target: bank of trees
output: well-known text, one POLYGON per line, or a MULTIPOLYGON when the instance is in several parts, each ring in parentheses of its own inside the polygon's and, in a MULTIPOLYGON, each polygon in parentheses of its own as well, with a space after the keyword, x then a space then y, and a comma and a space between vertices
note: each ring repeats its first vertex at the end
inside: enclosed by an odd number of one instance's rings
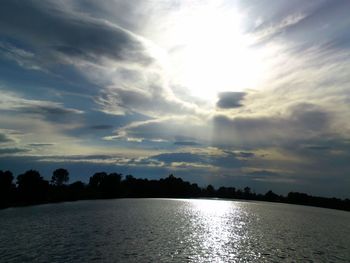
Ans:
POLYGON ((152 180, 136 178, 131 175, 122 176, 122 174, 101 172, 96 173, 89 178, 89 182, 86 184, 80 181, 69 184, 69 173, 66 169, 60 168, 53 172, 50 182, 44 179, 37 170, 29 170, 24 173, 17 176, 16 181, 13 175, 10 171, 0 171, 0 208, 21 205, 25 205, 86 199, 119 198, 124 198, 128 197, 135 198, 145 197, 152 198, 160 197, 179 198, 198 198, 202 197, 211 198, 240 199, 279 202, 316 206, 339 209, 350 211, 350 199, 343 200, 335 198, 314 197, 303 193, 292 192, 285 196, 278 195, 269 190, 266 194, 255 194, 248 186, 241 190, 234 187, 222 187, 215 189, 211 184, 203 188, 185 181, 172 175, 158 180, 152 180))

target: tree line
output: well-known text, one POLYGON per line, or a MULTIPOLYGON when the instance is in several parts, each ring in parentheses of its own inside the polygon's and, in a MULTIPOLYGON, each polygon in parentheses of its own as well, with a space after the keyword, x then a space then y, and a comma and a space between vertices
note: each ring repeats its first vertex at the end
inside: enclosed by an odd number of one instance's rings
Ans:
POLYGON ((350 199, 343 200, 336 198, 329 198, 312 196, 304 193, 291 192, 286 196, 278 195, 271 191, 271 190, 264 194, 257 194, 248 187, 241 189, 237 189, 234 187, 221 187, 216 189, 211 185, 204 187, 200 187, 196 184, 185 181, 172 175, 158 180, 153 180, 136 178, 131 175, 122 176, 122 174, 101 172, 96 173, 89 178, 89 182, 86 184, 80 181, 69 184, 69 173, 66 169, 60 168, 54 171, 50 181, 45 180, 37 170, 29 170, 24 173, 17 176, 15 184, 13 174, 9 171, 0 171, 0 208, 25 205, 88 199, 123 198, 157 198, 161 197, 168 198, 215 198, 252 200, 289 203, 338 209, 350 211, 350 199))

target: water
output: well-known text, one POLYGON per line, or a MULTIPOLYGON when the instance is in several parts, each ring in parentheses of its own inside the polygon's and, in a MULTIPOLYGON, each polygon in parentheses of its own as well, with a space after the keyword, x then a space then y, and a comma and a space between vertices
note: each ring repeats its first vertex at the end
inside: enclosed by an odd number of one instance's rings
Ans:
POLYGON ((19 208, 12 208, 0 211, 0 262, 6 262, 350 262, 350 212, 310 207, 273 203, 212 200, 132 199, 84 201, 19 208))

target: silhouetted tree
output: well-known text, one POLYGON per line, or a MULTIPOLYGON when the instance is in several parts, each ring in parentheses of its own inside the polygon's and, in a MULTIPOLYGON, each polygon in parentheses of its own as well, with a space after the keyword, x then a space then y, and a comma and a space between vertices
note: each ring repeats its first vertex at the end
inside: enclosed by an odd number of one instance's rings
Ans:
POLYGON ((80 181, 77 181, 69 185, 70 188, 75 189, 83 190, 85 188, 85 184, 84 183, 80 181))
POLYGON ((233 187, 220 187, 217 191, 217 196, 223 198, 234 198, 235 196, 235 188, 233 187))
POLYGON ((206 196, 211 197, 215 196, 215 190, 213 186, 209 184, 207 187, 205 193, 206 191, 206 196))
POLYGON ((112 173, 108 175, 107 175, 102 182, 101 187, 101 189, 106 197, 118 197, 120 194, 120 190, 121 178, 122 178, 121 174, 116 173, 112 173))
POLYGON ((96 194, 100 197, 108 197, 106 198, 116 197, 120 195, 121 175, 122 174, 114 173, 108 174, 104 172, 97 172, 99 173, 95 173, 91 178, 90 176, 89 185, 90 189, 93 191, 93 194, 96 194))
POLYGON ((11 172, 9 171, 1 171, 0 169, 0 207, 5 207, 11 204, 13 201, 15 186, 13 183, 13 180, 14 178, 11 172))
POLYGON ((48 181, 45 180, 41 177, 39 172, 34 170, 30 170, 28 171, 27 171, 23 174, 17 176, 17 181, 19 197, 21 202, 28 203, 36 203, 43 202, 47 201, 48 185, 48 181))
POLYGON ((60 168, 54 171, 52 176, 51 181, 52 184, 57 186, 61 186, 69 181, 69 173, 66 169, 60 168))
POLYGON ((69 188, 69 198, 72 200, 77 200, 86 198, 86 188, 84 183, 80 181, 77 181, 69 185, 68 190, 69 188))
POLYGON ((264 199, 267 201, 271 201, 275 202, 279 200, 279 196, 270 190, 265 194, 264 199))
POLYGON ((205 188, 201 188, 196 184, 191 184, 171 174, 167 177, 156 180, 141 179, 128 175, 122 181, 122 175, 117 173, 108 174, 104 172, 95 173, 90 179, 87 186, 82 182, 78 181, 68 185, 63 184, 68 181, 68 171, 62 168, 57 170, 53 173, 51 185, 41 177, 38 171, 32 170, 27 171, 17 177, 17 189, 12 182, 13 178, 12 173, 8 171, 4 172, 0 170, 0 208, 15 205, 24 205, 40 203, 85 199, 125 197, 171 197, 175 198, 192 197, 213 197, 230 198, 260 200, 317 206, 331 208, 340 209, 350 211, 350 199, 343 200, 336 198, 327 198, 308 195, 304 193, 293 192, 289 193, 287 197, 275 194, 270 190, 264 195, 260 194, 256 194, 248 187, 236 190, 234 187, 220 187, 217 191, 211 184, 205 188))
POLYGON ((190 190, 190 198, 191 196, 194 197, 199 197, 201 194, 201 190, 197 184, 193 183, 192 185, 191 183, 190 190))
POLYGON ((288 201, 293 203, 304 204, 308 204, 310 200, 310 196, 304 193, 293 192, 289 192, 287 197, 288 201))
POLYGON ((244 194, 243 198, 247 199, 251 199, 252 197, 251 189, 249 187, 245 187, 243 190, 243 196, 244 194))
POLYGON ((181 178, 177 178, 172 174, 170 174, 167 178, 163 179, 160 179, 160 184, 159 186, 163 196, 174 197, 172 196, 177 196, 182 197, 186 196, 187 187, 189 187, 189 185, 188 184, 186 188, 186 185, 181 178))
POLYGON ((244 192, 240 189, 239 188, 236 192, 236 198, 241 199, 245 198, 244 197, 244 192))
POLYGON ((91 178, 90 176, 89 183, 89 187, 94 188, 92 189, 96 189, 100 188, 101 185, 104 179, 107 175, 107 173, 103 172, 97 172, 99 173, 95 173, 91 178))

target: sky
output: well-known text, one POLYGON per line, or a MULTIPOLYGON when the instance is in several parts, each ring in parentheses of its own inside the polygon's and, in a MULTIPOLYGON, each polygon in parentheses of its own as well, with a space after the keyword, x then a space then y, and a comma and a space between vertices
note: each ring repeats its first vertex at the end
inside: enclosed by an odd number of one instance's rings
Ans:
POLYGON ((88 0, 2 0, 0 11, 0 170, 12 170, 15 176, 29 169, 38 169, 45 178, 50 178, 54 169, 62 167, 69 169, 71 181, 80 180, 86 182, 93 173, 100 171, 115 172, 153 179, 171 174, 200 185, 250 187, 259 194, 271 190, 280 194, 296 191, 325 196, 350 198, 350 32, 349 0, 292 1, 242 0, 162 0, 158 1, 88 0))

